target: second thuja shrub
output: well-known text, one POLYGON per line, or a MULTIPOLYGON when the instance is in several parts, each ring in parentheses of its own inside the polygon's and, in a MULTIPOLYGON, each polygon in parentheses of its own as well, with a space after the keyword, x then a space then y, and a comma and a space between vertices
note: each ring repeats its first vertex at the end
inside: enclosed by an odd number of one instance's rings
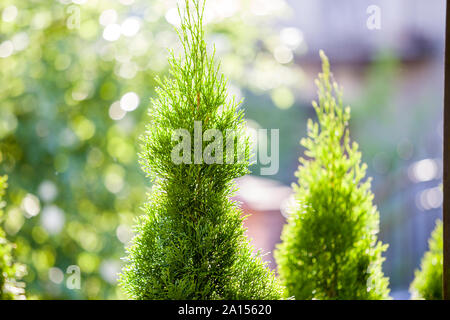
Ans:
POLYGON ((370 180, 365 178, 367 166, 361 162, 361 155, 356 142, 351 142, 348 127, 350 116, 350 107, 343 108, 341 88, 333 81, 327 56, 321 52, 323 70, 316 82, 318 89, 319 101, 313 103, 317 116, 317 122, 308 121, 308 136, 300 141, 305 148, 305 157, 300 158, 300 165, 296 174, 299 183, 294 186, 294 200, 289 213, 288 222, 282 233, 282 242, 277 248, 275 255, 282 284, 286 286, 286 296, 298 299, 389 299, 388 279, 382 273, 382 253, 387 248, 377 238, 379 223, 379 213, 373 203, 370 180))

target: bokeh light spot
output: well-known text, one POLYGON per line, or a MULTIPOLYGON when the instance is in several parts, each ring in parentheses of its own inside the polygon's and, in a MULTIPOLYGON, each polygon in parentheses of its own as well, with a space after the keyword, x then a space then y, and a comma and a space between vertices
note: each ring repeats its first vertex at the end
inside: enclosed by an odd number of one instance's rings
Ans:
POLYGON ((25 212, 25 217, 30 218, 39 214, 41 208, 40 207, 40 202, 38 198, 35 195, 31 194, 27 194, 22 201, 22 207, 25 212))
POLYGON ((18 14, 18 10, 16 6, 12 5, 9 6, 3 9, 2 13, 2 17, 3 21, 7 22, 11 22, 15 20, 18 14))
POLYGON ((13 53, 14 49, 13 42, 9 40, 6 40, 0 44, 0 58, 6 58, 8 57, 13 53))

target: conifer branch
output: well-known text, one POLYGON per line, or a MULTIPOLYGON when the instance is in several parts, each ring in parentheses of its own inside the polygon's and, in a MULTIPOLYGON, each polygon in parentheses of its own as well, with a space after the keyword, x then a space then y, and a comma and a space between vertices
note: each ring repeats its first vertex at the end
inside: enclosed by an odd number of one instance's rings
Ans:
MULTIPOLYGON (((230 199, 235 190, 234 179, 248 173, 249 145, 242 110, 238 110, 239 105, 226 94, 226 81, 214 61, 215 50, 209 55, 206 48, 202 23, 205 1, 186 1, 186 10, 183 15, 178 7, 182 22, 178 33, 183 49, 183 55, 176 58, 172 50, 169 57, 169 76, 158 80, 157 98, 152 99, 149 111, 151 120, 142 139, 141 165, 154 184, 148 202, 145 206, 145 213, 136 226, 136 235, 128 249, 127 263, 120 277, 120 284, 131 299, 279 299, 282 295, 282 289, 273 274, 262 260, 260 255, 255 253, 244 233, 242 213, 237 202, 230 199), (244 155, 245 161, 229 163, 225 162, 208 164, 204 162, 196 163, 196 123, 201 123, 201 137, 209 127, 225 134, 227 129, 237 133, 235 148, 244 155), (195 162, 175 164, 170 155, 179 142, 173 140, 173 134, 182 128, 192 142, 187 155, 195 162)), ((204 140, 200 145, 202 151, 206 145, 204 140)))

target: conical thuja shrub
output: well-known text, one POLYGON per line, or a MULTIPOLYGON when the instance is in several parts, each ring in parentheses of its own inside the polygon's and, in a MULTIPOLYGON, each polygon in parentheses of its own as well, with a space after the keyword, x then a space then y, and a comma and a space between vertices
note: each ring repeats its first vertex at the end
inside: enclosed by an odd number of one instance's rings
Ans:
POLYGON ((144 171, 152 178, 153 185, 149 200, 145 207, 146 213, 139 219, 136 229, 137 234, 128 250, 127 263, 120 278, 120 283, 131 299, 276 299, 281 297, 282 291, 272 273, 253 250, 244 234, 240 209, 237 203, 229 199, 235 191, 233 179, 248 173, 249 150, 242 110, 238 110, 239 104, 227 96, 225 80, 214 63, 214 54, 207 53, 202 22, 203 5, 196 1, 192 5, 186 0, 186 8, 179 35, 183 50, 182 57, 178 58, 172 52, 170 56, 170 76, 159 82, 158 94, 149 111, 151 120, 143 140, 143 150, 140 156, 144 171))
POLYGON ((438 300, 443 300, 443 226, 442 221, 438 220, 429 240, 429 249, 425 254, 421 262, 421 268, 415 272, 415 278, 410 287, 410 291, 413 299, 438 300))
POLYGON ((373 195, 370 190, 370 179, 365 179, 366 165, 361 163, 361 154, 356 143, 350 141, 348 122, 350 118, 350 109, 343 107, 341 89, 333 82, 328 60, 322 51, 323 70, 317 81, 319 101, 313 103, 317 116, 317 122, 308 121, 308 137, 301 140, 301 144, 305 147, 305 158, 300 158, 300 165, 296 174, 299 183, 294 186, 295 201, 290 209, 289 220, 282 233, 282 242, 275 253, 281 279, 286 288, 286 294, 298 299, 388 299, 388 281, 382 274, 382 252, 386 249, 377 239, 379 220, 379 214, 373 203, 373 195))

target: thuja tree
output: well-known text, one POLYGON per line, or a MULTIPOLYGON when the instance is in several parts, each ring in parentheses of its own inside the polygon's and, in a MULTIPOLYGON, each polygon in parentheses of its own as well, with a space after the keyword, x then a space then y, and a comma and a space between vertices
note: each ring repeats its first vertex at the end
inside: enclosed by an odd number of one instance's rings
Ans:
POLYGON ((295 201, 282 234, 282 242, 278 247, 275 255, 279 266, 279 272, 282 282, 286 287, 286 294, 299 299, 388 299, 388 281, 382 274, 382 252, 387 248, 377 240, 379 214, 372 202, 373 198, 370 188, 370 179, 365 179, 366 165, 361 163, 361 155, 356 142, 350 142, 348 124, 350 117, 350 108, 343 108, 341 88, 333 81, 327 57, 321 52, 323 70, 316 81, 318 88, 319 102, 312 102, 318 118, 318 122, 308 121, 308 136, 300 142, 306 149, 304 158, 300 158, 300 166, 296 173, 298 184, 294 185, 295 201))
POLYGON ((421 269, 415 272, 415 278, 411 285, 410 290, 413 299, 437 300, 441 300, 443 291, 442 285, 443 263, 443 226, 442 221, 438 221, 429 241, 429 251, 426 252, 421 262, 421 269))
POLYGON ((243 112, 238 110, 239 103, 227 97, 225 80, 214 63, 214 54, 207 54, 202 23, 203 7, 198 1, 186 2, 186 9, 179 34, 184 52, 178 59, 172 51, 170 58, 170 77, 159 81, 158 98, 152 101, 150 112, 151 121, 143 138, 143 151, 140 156, 144 171, 152 178, 153 186, 149 201, 145 206, 146 214, 140 218, 136 229, 137 233, 128 250, 128 262, 120 277, 120 282, 129 297, 136 299, 276 299, 281 297, 282 291, 273 274, 262 261, 260 256, 254 253, 244 232, 240 210, 237 203, 229 199, 235 188, 232 180, 248 172, 249 149, 244 127, 243 112), (220 151, 223 145, 218 134, 212 139, 215 146, 207 158, 215 159, 214 164, 209 161, 201 161, 203 148, 207 155, 207 141, 199 142, 211 128, 217 133, 234 132, 233 138, 227 141, 227 147, 233 145, 232 154, 220 151), (183 139, 183 150, 179 149, 180 141, 175 139, 180 131, 183 139), (177 161, 173 151, 179 151, 183 161, 177 161), (187 140, 192 140, 185 149, 187 140), (244 158, 237 161, 240 154, 244 158))
POLYGON ((5 233, 1 227, 3 213, 2 208, 4 205, 3 198, 5 191, 7 181, 7 177, 0 177, 0 300, 9 300, 24 299, 24 284, 16 280, 24 275, 25 270, 24 266, 15 262, 14 261, 12 256, 13 244, 8 241, 5 237, 5 233))

